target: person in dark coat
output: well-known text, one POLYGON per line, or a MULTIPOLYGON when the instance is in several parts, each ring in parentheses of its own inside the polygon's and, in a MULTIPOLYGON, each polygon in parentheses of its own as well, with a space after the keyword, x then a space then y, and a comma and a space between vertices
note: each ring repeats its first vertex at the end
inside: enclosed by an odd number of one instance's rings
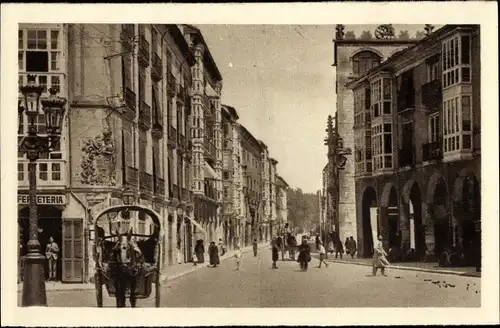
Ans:
POLYGON ((335 254, 335 258, 337 259, 339 254, 340 254, 340 258, 342 259, 344 251, 343 243, 339 237, 337 237, 336 242, 335 249, 336 247, 335 254))
POLYGON ((201 240, 197 240, 195 247, 194 252, 197 258, 197 261, 195 262, 199 263, 197 264, 204 263, 204 256, 205 250, 203 240, 199 239, 201 240))
POLYGON ((208 248, 210 266, 215 267, 220 264, 219 255, 219 250, 214 241, 212 241, 211 243, 210 241, 209 250, 208 248))
POLYGON ((353 259, 357 251, 357 247, 356 242, 353 238, 353 236, 350 236, 348 246, 346 246, 349 250, 349 254, 350 254, 353 259))
POLYGON ((311 250, 309 244, 308 244, 306 239, 302 240, 302 244, 298 247, 299 251, 298 259, 302 271, 307 271, 308 267, 308 264, 311 260, 311 250))
POLYGON ((279 250, 275 239, 274 241, 273 239, 272 244, 272 269, 276 269, 278 268, 276 263, 279 259, 279 250))

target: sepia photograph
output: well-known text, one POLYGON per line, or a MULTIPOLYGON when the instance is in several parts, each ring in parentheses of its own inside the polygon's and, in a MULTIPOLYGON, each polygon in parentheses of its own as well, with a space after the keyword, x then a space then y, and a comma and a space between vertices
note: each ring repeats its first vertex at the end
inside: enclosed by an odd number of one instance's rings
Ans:
MULTIPOLYGON (((2 127, 17 124, 17 168, 12 181, 17 177, 17 203, 9 214, 13 232, 7 249, 17 266, 17 308, 98 308, 229 309, 295 309, 416 308, 482 309, 488 280, 483 281, 484 250, 485 178, 482 150, 489 136, 484 137, 484 84, 484 28, 480 21, 418 24, 385 17, 383 21, 363 23, 271 24, 171 23, 80 19, 76 22, 24 20, 17 23, 17 121, 8 119, 2 107, 2 127)), ((2 178, 6 161, 13 161, 13 153, 6 156, 5 144, 13 144, 15 131, 2 134, 2 178)), ((13 26, 8 36, 16 38, 13 26)), ((498 259, 498 233, 495 237, 498 259)))

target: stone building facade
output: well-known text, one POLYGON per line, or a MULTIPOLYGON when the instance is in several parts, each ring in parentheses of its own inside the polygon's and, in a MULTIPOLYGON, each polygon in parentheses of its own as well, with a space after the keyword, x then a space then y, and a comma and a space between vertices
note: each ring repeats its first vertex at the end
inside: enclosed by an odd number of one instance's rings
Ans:
POLYGON ((481 139, 480 135, 481 119, 480 86, 480 31, 477 25, 446 25, 412 46, 395 54, 379 65, 350 81, 347 87, 352 90, 354 101, 355 164, 356 212, 358 219, 358 243, 361 255, 370 257, 373 247, 373 240, 378 234, 383 237, 385 246, 394 250, 394 257, 402 260, 408 258, 432 261, 445 260, 445 249, 455 253, 455 259, 447 259, 469 265, 477 265, 480 260, 481 241, 480 226, 481 139))
MULTIPOLYGON (((343 140, 343 147, 353 149, 355 144, 353 127, 354 123, 354 98, 352 92, 345 85, 361 74, 382 62, 395 53, 415 43, 417 40, 405 40, 393 38, 378 39, 364 36, 368 31, 357 37, 351 30, 344 33, 344 25, 338 25, 334 41, 334 66, 336 70, 336 112, 338 133, 343 140)), ((338 214, 339 236, 342 241, 347 237, 352 236, 357 239, 357 227, 355 189, 355 163, 350 157, 346 163, 345 168, 339 172, 338 190, 339 194, 338 214)))

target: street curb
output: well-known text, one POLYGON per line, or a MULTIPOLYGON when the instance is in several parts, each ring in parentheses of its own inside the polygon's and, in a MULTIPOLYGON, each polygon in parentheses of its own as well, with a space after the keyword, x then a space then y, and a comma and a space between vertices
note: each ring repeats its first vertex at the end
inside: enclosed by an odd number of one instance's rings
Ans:
MULTIPOLYGON (((442 270, 434 269, 430 269, 414 267, 400 266, 395 265, 391 265, 387 268, 392 269, 411 271, 415 271, 433 273, 452 275, 463 276, 468 277, 481 278, 481 275, 476 275, 472 273, 461 271, 442 270)), ((336 260, 331 260, 331 262, 345 264, 351 264, 371 267, 373 265, 366 263, 355 262, 336 260)))
MULTIPOLYGON (((90 283, 85 283, 81 284, 64 284, 60 287, 50 288, 45 287, 47 293, 53 292, 76 291, 86 291, 95 289, 95 285, 90 283), (61 287, 66 285, 67 288, 61 287)), ((172 275, 173 276, 160 275, 160 283, 164 283, 165 281, 169 281, 173 280, 200 269, 206 267, 205 263, 197 266, 193 266, 191 269, 172 275)), ((225 253, 229 255, 224 255, 224 257, 220 257, 220 262, 233 257, 234 250, 225 253)), ((253 250, 251 247, 247 247, 242 249, 242 253, 247 253, 253 250)), ((20 287, 18 283, 18 288, 17 293, 22 293, 22 282, 20 287)), ((268 243, 259 244, 259 248, 268 245, 268 243)))
MULTIPOLYGON (((169 276, 165 277, 165 275, 161 276, 160 279, 160 283, 163 283, 167 281, 171 281, 188 274, 203 268, 207 267, 204 262, 203 264, 195 266, 193 265, 192 269, 185 271, 179 273, 172 276, 169 276)), ((231 255, 235 253, 233 249, 232 251, 225 253, 229 255, 224 255, 224 257, 220 257, 221 262, 228 259, 234 257, 231 255)), ((245 247, 247 248, 241 249, 242 253, 247 253, 253 250, 252 249, 251 247, 245 247)), ((269 244, 267 243, 261 243, 263 244, 259 244, 259 248, 263 246, 265 246, 269 244)))

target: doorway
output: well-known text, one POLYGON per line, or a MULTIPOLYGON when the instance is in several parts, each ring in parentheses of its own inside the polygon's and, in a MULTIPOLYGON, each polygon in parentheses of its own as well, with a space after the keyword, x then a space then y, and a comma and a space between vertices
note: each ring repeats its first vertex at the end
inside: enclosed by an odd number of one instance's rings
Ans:
MULTIPOLYGON (((59 252, 57 262, 56 277, 56 281, 61 281, 62 279, 62 230, 62 211, 57 208, 49 206, 38 206, 38 229, 38 237, 41 248, 41 252, 45 257, 45 252, 46 246, 49 242, 49 238, 53 237, 55 242, 59 247, 59 252)), ((25 207, 19 211, 19 215, 18 219, 19 223, 19 249, 20 261, 19 263, 21 267, 20 274, 20 278, 23 279, 23 273, 24 263, 22 259, 27 253, 27 244, 29 240, 29 208, 25 207)), ((46 280, 49 278, 49 274, 48 261, 46 261, 44 271, 46 280)))
MULTIPOLYGON (((377 231, 377 213, 376 192, 372 187, 368 187, 363 193, 362 202, 362 228, 363 232, 362 251, 362 257, 370 257, 373 255, 374 241, 374 235, 373 230, 377 231)), ((376 239, 376 232, 375 237, 376 239)))

